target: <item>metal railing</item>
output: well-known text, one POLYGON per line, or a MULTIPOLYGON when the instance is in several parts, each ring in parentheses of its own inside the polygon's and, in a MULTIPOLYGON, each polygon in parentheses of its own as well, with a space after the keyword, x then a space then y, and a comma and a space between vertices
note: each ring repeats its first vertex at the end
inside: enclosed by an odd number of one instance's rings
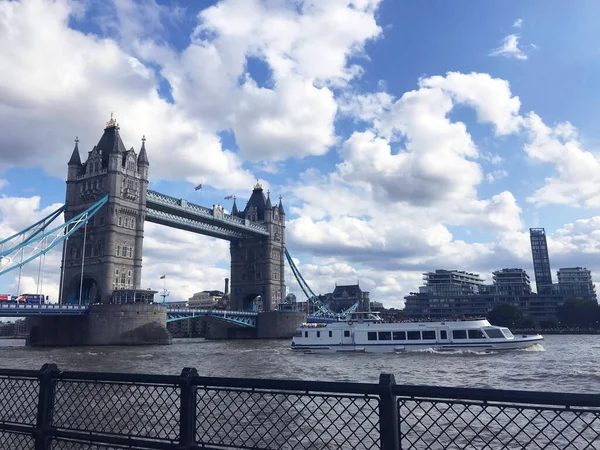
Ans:
POLYGON ((40 371, 0 370, 0 449, 174 449, 433 449, 591 449, 600 447, 600 395, 573 394, 396 385, 392 375, 381 374, 378 384, 200 377, 194 368, 185 368, 179 376, 75 372, 62 372, 53 364, 45 364, 40 371))

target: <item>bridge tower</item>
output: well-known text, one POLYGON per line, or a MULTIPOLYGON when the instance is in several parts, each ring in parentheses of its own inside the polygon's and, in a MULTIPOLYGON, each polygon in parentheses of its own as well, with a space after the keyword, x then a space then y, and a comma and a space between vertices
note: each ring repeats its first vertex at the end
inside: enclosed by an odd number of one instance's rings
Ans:
POLYGON ((79 303, 81 294, 81 303, 109 303, 113 289, 139 289, 141 280, 142 254, 149 162, 147 156, 144 136, 139 153, 125 148, 119 133, 119 124, 112 117, 106 125, 104 132, 97 145, 89 152, 85 162, 81 161, 77 139, 72 155, 68 163, 65 221, 70 219, 90 206, 105 195, 109 194, 108 203, 88 222, 85 232, 83 227, 70 237, 63 248, 60 288, 60 303, 79 303))
POLYGON ((232 310, 252 310, 257 304, 264 312, 277 310, 278 304, 282 302, 285 295, 285 281, 284 277, 285 261, 285 212, 280 197, 278 206, 272 206, 269 191, 265 197, 261 183, 257 182, 244 210, 239 212, 235 201, 232 210, 232 215, 237 216, 248 222, 258 222, 266 224, 270 236, 248 238, 231 241, 230 245, 231 263, 231 300, 230 304, 232 310))

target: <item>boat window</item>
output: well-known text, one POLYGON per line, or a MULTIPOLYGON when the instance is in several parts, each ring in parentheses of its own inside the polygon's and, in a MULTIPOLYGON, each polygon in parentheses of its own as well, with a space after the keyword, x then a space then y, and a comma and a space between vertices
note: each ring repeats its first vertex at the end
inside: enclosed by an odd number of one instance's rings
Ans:
POLYGON ((480 329, 472 329, 468 330, 468 335, 469 339, 484 339, 485 337, 483 333, 480 329))
POLYGON ((298 333, 294 333, 294 337, 302 337, 302 332, 296 332, 298 333))
POLYGON ((368 332, 367 335, 368 340, 371 341, 376 341, 377 339, 377 332, 368 332))
POLYGON ((452 330, 452 333, 453 339, 466 339, 467 337, 467 331, 465 330, 452 330))
POLYGON ((503 339, 505 337, 504 336, 500 329, 492 328, 487 328, 486 327, 485 332, 489 338, 499 338, 503 339))
POLYGON ((508 340, 509 339, 514 338, 514 336, 508 328, 502 328, 502 331, 508 340))
POLYGON ((429 331, 422 331, 422 339, 426 339, 435 340, 436 338, 435 331, 431 330, 427 330, 429 331))
POLYGON ((387 331, 388 332, 379 332, 379 340, 391 340, 391 332, 387 331))
POLYGON ((317 338, 321 337, 320 336, 320 331, 317 331, 316 334, 317 334, 317 338))
POLYGON ((409 331, 407 332, 408 340, 419 340, 421 339, 420 332, 421 331, 409 331))
POLYGON ((330 329, 329 333, 329 337, 332 337, 332 332, 330 329))
POLYGON ((406 340, 406 333, 403 331, 397 331, 393 332, 393 340, 396 341, 402 341, 406 340))
POLYGON ((447 334, 446 330, 440 330, 440 339, 445 340, 447 339, 447 334))
POLYGON ((350 337, 350 332, 349 330, 345 330, 344 333, 344 337, 350 337))
POLYGON ((308 331, 305 331, 304 336, 306 338, 308 338, 308 331))

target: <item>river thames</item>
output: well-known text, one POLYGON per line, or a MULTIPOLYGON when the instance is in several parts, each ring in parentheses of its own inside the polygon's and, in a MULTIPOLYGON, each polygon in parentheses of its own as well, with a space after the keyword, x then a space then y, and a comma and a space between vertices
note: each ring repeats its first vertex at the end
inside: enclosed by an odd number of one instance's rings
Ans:
POLYGON ((0 340, 0 368, 38 369, 46 362, 54 362, 60 369, 67 370, 178 374, 183 367, 195 367, 201 375, 210 376, 295 379, 333 381, 377 382, 380 372, 394 373, 398 384, 415 384, 592 393, 600 393, 600 335, 550 335, 545 337, 543 348, 535 347, 529 350, 486 354, 480 353, 439 354, 427 351, 401 354, 335 354, 325 355, 297 353, 290 350, 290 340, 220 341, 207 341, 203 339, 175 339, 172 346, 36 348, 25 348, 23 340, 0 340))

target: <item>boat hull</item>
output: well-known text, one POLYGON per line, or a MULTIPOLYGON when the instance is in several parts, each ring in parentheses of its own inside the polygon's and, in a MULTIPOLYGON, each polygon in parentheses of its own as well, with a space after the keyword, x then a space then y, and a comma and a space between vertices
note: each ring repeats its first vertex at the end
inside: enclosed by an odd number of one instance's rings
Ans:
POLYGON ((292 350, 301 352, 312 353, 401 353, 415 351, 433 350, 439 352, 458 352, 462 351, 477 352, 492 352, 516 350, 528 348, 543 342, 543 336, 536 335, 495 342, 491 341, 459 343, 452 342, 420 343, 409 343, 401 344, 397 343, 389 344, 344 344, 335 345, 321 344, 296 344, 291 346, 292 350))

